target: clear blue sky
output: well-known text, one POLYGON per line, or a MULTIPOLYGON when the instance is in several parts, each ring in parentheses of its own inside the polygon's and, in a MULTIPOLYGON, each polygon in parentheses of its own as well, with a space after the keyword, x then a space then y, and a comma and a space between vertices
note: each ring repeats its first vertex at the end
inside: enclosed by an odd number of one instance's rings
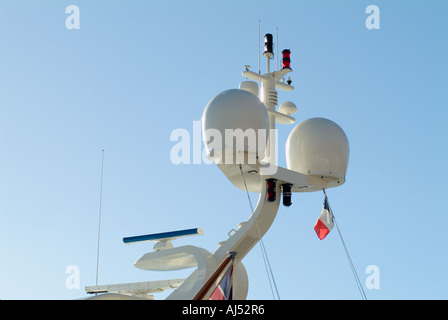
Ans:
MULTIPOLYGON (((448 196, 447 132, 448 38, 447 1, 154 1, 3 1, 0 9, 0 299, 69 299, 85 297, 84 287, 95 284, 101 150, 105 149, 99 284, 145 281, 183 277, 188 273, 161 273, 134 269, 133 262, 152 249, 152 244, 123 245, 122 237, 197 227, 204 229, 204 236, 176 240, 175 245, 191 244, 215 251, 218 242, 227 239, 227 232, 251 215, 245 192, 235 189, 215 165, 173 165, 170 160, 170 132, 181 127, 192 133, 193 121, 199 121, 208 100, 222 91, 238 87, 245 63, 258 68, 258 19, 262 34, 279 32, 279 48, 290 48, 294 93, 280 92, 280 101, 291 100, 298 106, 297 122, 318 116, 333 120, 345 130, 350 143, 350 159, 346 184, 326 192, 368 299, 448 299, 448 248, 446 200, 448 196), (365 7, 373 4, 380 8, 380 30, 367 30, 365 7), (67 30, 65 8, 72 3, 80 8, 80 29, 67 30), (380 289, 366 289, 366 266, 375 265, 380 271, 380 289), (80 289, 66 288, 66 267, 74 264, 80 271, 80 289)), ((322 209, 323 193, 294 194, 292 207, 282 207, 264 240, 281 299, 359 299, 360 297, 336 229, 320 242, 312 229, 322 209)), ((273 299, 259 247, 255 247, 243 261, 250 277, 248 299, 273 299)), ((285 166, 284 144, 293 126, 279 125, 279 163, 285 166)), ((254 204, 258 195, 251 194, 254 204)))

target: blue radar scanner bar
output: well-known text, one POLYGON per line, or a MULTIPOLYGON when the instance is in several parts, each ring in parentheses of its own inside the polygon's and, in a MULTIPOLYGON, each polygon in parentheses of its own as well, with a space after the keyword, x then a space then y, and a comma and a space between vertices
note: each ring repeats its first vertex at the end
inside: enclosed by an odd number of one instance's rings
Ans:
POLYGON ((123 242, 126 244, 149 241, 161 241, 172 240, 177 238, 190 236, 201 235, 205 234, 201 228, 192 228, 194 229, 189 229, 174 231, 158 233, 145 235, 126 237, 123 238, 123 242))

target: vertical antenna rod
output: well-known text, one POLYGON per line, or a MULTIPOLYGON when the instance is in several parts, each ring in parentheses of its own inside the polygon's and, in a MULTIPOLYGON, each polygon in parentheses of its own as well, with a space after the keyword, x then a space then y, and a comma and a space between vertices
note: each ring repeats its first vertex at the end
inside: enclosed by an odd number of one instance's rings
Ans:
POLYGON ((276 71, 278 71, 279 67, 279 61, 278 56, 279 58, 278 51, 278 47, 279 49, 278 43, 279 45, 278 30, 278 26, 276 29, 276 52, 277 62, 277 66, 276 71))
POLYGON ((261 60, 260 62, 261 56, 261 42, 260 25, 260 20, 258 20, 258 52, 258 73, 261 74, 261 60))
POLYGON ((104 149, 102 149, 102 159, 101 174, 100 193, 99 213, 98 232, 97 254, 97 258, 96 275, 96 286, 98 286, 98 279, 99 259, 100 240, 101 220, 102 200, 102 192, 103 178, 104 158, 104 149))

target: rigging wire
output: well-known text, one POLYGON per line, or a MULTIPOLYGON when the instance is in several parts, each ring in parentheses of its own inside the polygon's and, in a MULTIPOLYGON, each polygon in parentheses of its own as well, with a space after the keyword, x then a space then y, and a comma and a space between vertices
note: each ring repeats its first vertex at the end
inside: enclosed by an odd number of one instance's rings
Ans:
MULTIPOLYGON (((280 300, 280 296, 278 290, 275 280, 274 275, 272 270, 264 243, 262 238, 259 233, 258 227, 256 222, 255 220, 255 225, 257 233, 260 239, 259 242, 263 260, 268 278, 269 283, 272 295, 273 295, 273 299, 276 300, 276 297, 274 293, 274 289, 272 288, 275 288, 275 292, 277 296, 278 300, 280 300)), ((251 211, 253 213, 254 211, 251 199, 250 198, 247 186, 242 168, 242 166, 240 163, 240 171, 242 175, 245 188, 251 211)))
MULTIPOLYGON (((269 283, 272 295, 275 301, 275 295, 273 289, 271 278, 269 274, 269 271, 267 261, 267 254, 265 249, 264 246, 262 238, 258 237, 260 238, 259 245, 260 243, 260 249, 262 254, 263 260, 268 278, 269 283)), ((249 202, 250 207, 252 214, 254 211, 253 206, 249 195, 247 186, 244 175, 243 173, 241 163, 240 165, 240 169, 245 187, 247 197, 249 202)), ((259 237, 259 235, 258 226, 257 226, 255 221, 256 230, 259 237)))
MULTIPOLYGON (((328 201, 327 202, 328 206, 332 216, 335 225, 342 243, 349 263, 357 286, 361 296, 363 300, 367 300, 367 298, 358 275, 355 267, 348 250, 337 222, 330 205, 328 201)), ((326 198, 327 198, 327 196, 324 188, 323 192, 326 198)))

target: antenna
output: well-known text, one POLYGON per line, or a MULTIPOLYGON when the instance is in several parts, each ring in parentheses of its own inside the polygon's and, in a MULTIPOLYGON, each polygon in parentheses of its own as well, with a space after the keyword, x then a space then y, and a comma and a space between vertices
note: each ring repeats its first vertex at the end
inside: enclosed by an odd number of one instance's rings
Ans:
POLYGON ((102 159, 101 174, 100 193, 99 212, 98 232, 97 252, 97 257, 96 276, 96 287, 98 284, 98 277, 99 261, 100 241, 101 220, 102 200, 102 192, 103 178, 104 158, 104 149, 102 149, 102 159))
POLYGON ((261 63, 260 61, 261 57, 261 42, 260 25, 260 20, 258 20, 258 73, 261 74, 261 63))
POLYGON ((276 27, 276 56, 277 67, 276 71, 278 71, 279 67, 278 52, 279 45, 277 44, 279 44, 278 37, 278 27, 276 27))
POLYGON ((182 237, 192 236, 205 234, 201 228, 192 228, 194 229, 189 229, 174 231, 143 235, 138 236, 124 237, 122 241, 126 244, 149 241, 166 241, 176 239, 182 237))

